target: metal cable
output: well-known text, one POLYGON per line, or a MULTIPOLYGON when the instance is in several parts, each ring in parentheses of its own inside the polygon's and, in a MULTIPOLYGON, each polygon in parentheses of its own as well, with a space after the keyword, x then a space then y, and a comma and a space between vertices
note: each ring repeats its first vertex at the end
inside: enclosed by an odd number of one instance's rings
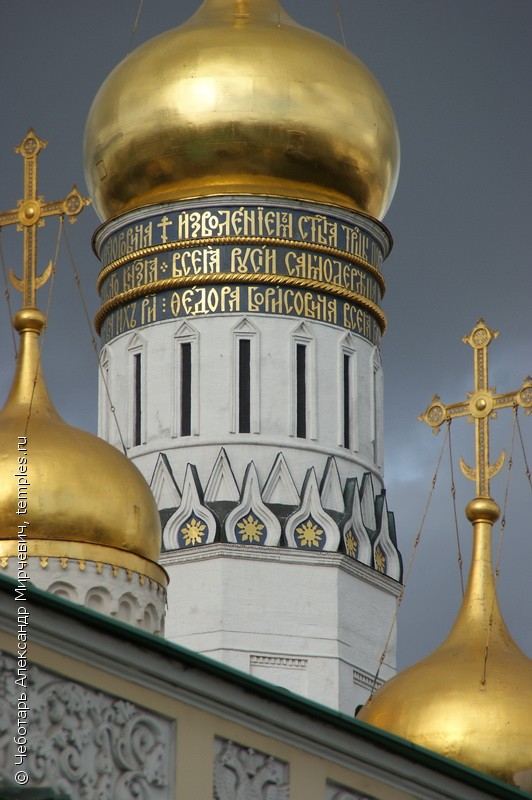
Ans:
POLYGON ((448 420, 449 440, 449 454, 451 483, 451 490, 455 529, 457 543, 458 557, 462 597, 464 596, 463 562, 462 554, 456 505, 456 493, 454 475, 451 428, 451 420, 448 420))
POLYGON ((438 458, 430 489, 423 513, 420 525, 413 544, 407 568, 399 594, 396 601, 396 605, 392 621, 379 662, 378 668, 374 677, 370 695, 370 700, 375 692, 380 672, 386 656, 387 651, 394 628, 396 624, 399 608, 402 602, 409 577, 412 568, 416 550, 419 544, 436 485, 438 475, 444 450, 449 433, 450 421, 448 421, 447 429, 438 458))
POLYGON ((348 49, 347 48, 346 40, 344 32, 343 22, 340 8, 339 4, 339 0, 333 0, 336 14, 338 21, 342 40, 344 48, 348 49))
MULTIPOLYGON (((2 229, 0 226, 0 257, 2 268, 4 283, 4 294, 6 299, 10 321, 12 320, 13 316, 11 305, 9 283, 7 276, 7 274, 2 243, 2 229)), ((15 361, 18 355, 15 333, 11 323, 10 326, 15 356, 15 361)))
POLYGON ((113 416, 123 452, 127 457, 127 451, 119 422, 116 413, 116 409, 112 400, 106 374, 100 360, 95 334, 84 295, 79 274, 76 265, 73 252, 65 229, 65 239, 72 269, 75 281, 77 285, 82 305, 90 336, 92 348, 95 354, 98 365, 98 370, 105 389, 105 393, 108 401, 110 411, 113 416))
POLYGON ((135 20, 132 29, 127 51, 126 56, 130 53, 133 43, 136 34, 144 0, 140 0, 139 6, 135 20))
POLYGON ((519 436, 521 447, 523 457, 525 466, 525 474, 532 491, 532 487, 531 472, 528 463, 522 434, 517 413, 516 414, 516 424, 519 436))
POLYGON ((481 687, 485 689, 487 676, 487 666, 489 654, 489 645, 491 633, 493 625, 493 611, 497 597, 497 585, 500 572, 500 566, 504 533, 506 525, 506 514, 508 502, 510 480, 513 463, 513 455, 518 406, 514 404, 514 419, 512 427, 511 442, 508 460, 507 477, 505 487, 504 499, 499 530, 497 557, 494 575, 494 591, 490 613, 487 633, 482 675, 481 680, 481 687))

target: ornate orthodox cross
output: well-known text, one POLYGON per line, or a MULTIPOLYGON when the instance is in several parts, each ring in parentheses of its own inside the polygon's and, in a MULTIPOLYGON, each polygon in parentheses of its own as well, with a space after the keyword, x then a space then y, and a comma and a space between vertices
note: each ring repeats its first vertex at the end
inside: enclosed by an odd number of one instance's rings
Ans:
POLYGON ((491 341, 498 337, 498 331, 491 331, 481 318, 469 335, 461 339, 465 343, 469 343, 474 350, 474 368, 475 390, 467 393, 468 401, 447 405, 442 404, 439 396, 435 395, 431 403, 419 418, 433 428, 436 434, 444 422, 456 417, 467 416, 475 423, 476 467, 471 469, 460 457, 460 464, 462 471, 467 478, 476 481, 477 498, 490 498, 490 481, 499 471, 504 463, 505 455, 504 450, 495 463, 490 465, 489 446, 489 420, 496 417, 496 411, 501 408, 523 406, 526 414, 532 414, 532 378, 528 376, 519 391, 496 395, 496 387, 489 387, 488 378, 488 358, 487 349, 491 341))
POLYGON ((36 304, 36 290, 46 283, 52 271, 52 261, 39 276, 36 271, 37 227, 45 224, 45 217, 55 215, 67 215, 71 223, 75 222, 77 216, 91 200, 82 197, 75 185, 63 200, 45 203, 43 197, 37 195, 37 158, 40 151, 46 147, 47 142, 39 139, 31 128, 21 144, 14 149, 24 157, 24 199, 18 201, 18 208, 5 212, 0 212, 0 228, 12 224, 17 224, 17 230, 22 230, 24 237, 23 260, 23 276, 21 280, 9 269, 11 284, 23 294, 23 308, 34 308, 36 304))

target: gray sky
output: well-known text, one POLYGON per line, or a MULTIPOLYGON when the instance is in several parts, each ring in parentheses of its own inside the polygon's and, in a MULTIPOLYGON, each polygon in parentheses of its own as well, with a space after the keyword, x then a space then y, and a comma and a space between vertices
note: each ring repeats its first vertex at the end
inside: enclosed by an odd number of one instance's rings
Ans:
MULTIPOLYGON (((472 387, 472 349, 460 342, 481 316, 502 335, 490 347, 490 383, 500 391, 516 390, 532 369, 530 230, 532 226, 532 99, 532 2, 519 0, 284 0, 284 8, 300 23, 342 41, 336 7, 340 12, 347 44, 379 78, 394 108, 401 138, 402 160, 397 193, 385 221, 396 243, 384 269, 388 289, 383 304, 389 323, 383 346, 385 383, 386 451, 385 475, 389 507, 395 514, 402 557, 408 562, 443 439, 416 420, 436 392, 448 403, 460 401, 472 387)), ((0 210, 12 209, 22 194, 22 159, 11 152, 31 126, 50 143, 40 158, 39 189, 47 201, 63 198, 74 182, 86 193, 81 154, 85 119, 95 93, 112 68, 126 55, 139 0, 49 0, 45 3, 0 0, 1 28, 0 210)), ((402 667, 428 653, 446 635, 460 602, 460 585, 446 453, 399 617, 399 662, 402 667)), ((67 422, 96 431, 97 365, 63 240, 44 350, 45 375, 56 406, 67 422)), ((532 560, 531 492, 524 476, 523 458, 516 443, 499 583, 501 604, 508 626, 522 649, 532 657, 532 603, 529 589, 532 560)), ((95 283, 99 265, 90 248, 90 238, 99 221, 91 208, 67 231, 92 317, 97 306, 95 283)), ((145 0, 133 46, 185 20, 199 6, 199 0, 145 0)), ((14 353, 4 297, 0 298, 0 399, 5 397, 14 369, 14 353)), ((475 490, 454 465, 463 559, 468 563, 472 536, 462 511, 475 490)), ((453 454, 473 464, 473 428, 462 419, 452 424, 453 454)), ((4 228, 2 238, 5 263, 20 273, 22 236, 4 228)), ((513 413, 506 409, 495 423, 492 460, 510 443, 513 413)), ((54 254, 57 224, 48 222, 39 244, 41 270, 54 254)), ((532 466, 532 418, 519 414, 527 455, 532 466)), ((503 504, 507 469, 491 484, 494 498, 503 504)), ((13 308, 21 301, 12 291, 13 308)))

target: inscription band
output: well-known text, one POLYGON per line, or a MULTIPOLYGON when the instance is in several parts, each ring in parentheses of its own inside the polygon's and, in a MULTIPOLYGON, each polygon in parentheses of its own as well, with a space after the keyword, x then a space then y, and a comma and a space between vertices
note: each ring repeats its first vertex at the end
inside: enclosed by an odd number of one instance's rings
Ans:
POLYGON ((123 220, 112 221, 102 227, 95 237, 95 248, 103 267, 121 257, 145 247, 155 246, 170 241, 239 236, 266 238, 278 237, 299 242, 307 242, 331 247, 355 255, 379 270, 391 246, 391 240, 387 231, 380 223, 352 212, 347 213, 335 207, 323 206, 302 207, 299 202, 263 197, 259 199, 241 196, 212 198, 208 201, 192 201, 186 209, 179 203, 158 205, 152 210, 145 209, 141 216, 131 211, 123 220))
POLYGON ((363 296, 380 306, 381 293, 378 282, 360 267, 343 260, 318 253, 266 246, 254 247, 239 245, 218 245, 214 247, 191 248, 174 250, 167 254, 158 254, 127 262, 105 278, 100 290, 101 305, 115 296, 134 288, 166 279, 218 273, 227 274, 229 283, 231 274, 238 273, 284 275, 291 277, 318 281, 331 285, 339 286, 363 296))
MULTIPOLYGON (((228 236, 224 237, 209 237, 194 239, 180 240, 153 245, 133 251, 111 262, 101 270, 97 282, 98 293, 104 281, 113 271, 128 263, 149 255, 171 251, 204 246, 239 244, 262 245, 269 245, 281 247, 289 247, 335 256, 361 267, 371 275, 378 282, 383 295, 386 287, 384 278, 379 270, 367 261, 350 252, 326 245, 284 238, 248 236, 228 236)), ((226 273, 233 277, 235 273, 226 273)))
POLYGON ((382 335, 378 322, 372 314, 355 303, 337 297, 307 289, 280 286, 244 284, 234 285, 202 286, 193 285, 189 288, 172 289, 138 298, 118 307, 107 315, 102 325, 103 344, 126 332, 165 320, 221 314, 242 314, 254 313, 311 319, 340 327, 359 335, 378 347, 382 335))
POLYGON ((177 289, 205 284, 258 284, 262 283, 280 286, 287 286, 312 290, 332 295, 356 304, 370 313, 375 317, 380 329, 383 334, 387 323, 386 318, 379 306, 358 293, 333 285, 317 281, 280 275, 240 273, 231 274, 231 278, 228 282, 225 272, 205 275, 189 276, 165 279, 131 289, 114 297, 102 305, 96 314, 94 322, 97 333, 101 333, 102 324, 106 316, 117 308, 138 298, 163 292, 173 289, 177 289))

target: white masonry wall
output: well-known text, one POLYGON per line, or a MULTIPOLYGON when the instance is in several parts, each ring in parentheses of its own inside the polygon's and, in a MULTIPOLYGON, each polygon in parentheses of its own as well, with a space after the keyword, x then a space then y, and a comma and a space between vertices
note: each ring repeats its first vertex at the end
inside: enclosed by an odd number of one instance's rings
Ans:
POLYGON ((388 635, 392 633, 384 663, 378 675, 377 686, 395 674, 395 630, 390 631, 399 587, 397 582, 356 561, 338 553, 316 553, 284 548, 256 547, 220 543, 205 547, 181 550, 162 555, 162 564, 171 576, 166 625, 167 638, 269 682, 351 715, 368 699, 388 635))
MULTIPOLYGON (((394 567, 385 575, 372 568, 374 552, 363 526, 375 528, 374 497, 382 491, 382 373, 378 349, 362 338, 329 324, 284 317, 230 314, 159 322, 114 338, 102 351, 101 363, 116 416, 128 453, 153 487, 160 508, 189 504, 178 527, 172 529, 175 511, 162 536, 167 551, 160 558, 170 577, 165 631, 168 639, 349 714, 367 699, 389 634, 388 648, 378 682, 395 674, 395 628, 393 624, 400 566, 385 523, 377 541, 394 567), (177 550, 176 532, 185 518, 203 508, 202 522, 212 528, 208 541, 214 542, 215 519, 201 501, 239 502, 249 462, 255 466, 249 492, 255 492, 254 515, 260 505, 263 522, 267 519, 266 503, 300 506, 306 473, 313 466, 315 473, 304 517, 312 506, 314 520, 327 509, 343 514, 345 480, 357 478, 359 489, 364 474, 369 473, 373 482, 361 500, 353 502, 353 523, 320 519, 332 544, 327 549, 337 551, 340 536, 354 523, 366 541, 358 543, 357 560, 338 552, 307 552, 291 547, 261 547, 224 542, 177 550), (237 433, 237 366, 238 338, 251 339, 251 433, 237 433), (179 436, 180 343, 192 344, 192 435, 179 436), (307 438, 295 437, 295 348, 298 341, 307 344, 307 438), (134 354, 142 355, 142 444, 133 447, 134 354), (343 445, 343 353, 350 355, 352 404, 349 451, 343 445), (203 498, 199 497, 186 465, 195 465, 203 498), (332 455, 337 466, 329 468, 332 455)), ((100 384, 100 434, 119 447, 121 442, 105 388, 100 384)), ((270 511, 269 529, 276 527, 270 511)))
MULTIPOLYGON (((148 283, 144 299, 137 299, 138 316, 128 315, 128 332, 115 336, 117 327, 110 323, 110 339, 101 352, 99 434, 117 447, 124 447, 150 484, 161 513, 163 529, 161 562, 170 576, 166 634, 173 641, 350 714, 367 698, 387 640, 388 648, 379 681, 395 672, 395 604, 402 569, 383 487, 383 401, 382 372, 378 347, 350 330, 353 320, 340 318, 347 307, 339 300, 337 324, 315 320, 310 306, 306 318, 273 313, 227 311, 167 319, 171 309, 163 295, 159 298, 162 320, 143 316, 143 308, 157 307, 148 283), (239 433, 238 396, 239 342, 250 341, 250 433, 239 433), (191 435, 181 436, 181 345, 191 346, 191 435), (297 437, 297 345, 305 345, 306 377, 306 437, 297 437), (344 440, 344 356, 349 358, 349 447, 344 440), (140 355, 140 444, 135 444, 137 405, 140 355)), ((372 281, 389 249, 389 235, 374 221, 340 209, 282 200, 283 212, 294 228, 266 231, 269 245, 281 248, 287 235, 294 252, 308 253, 311 246, 341 256, 344 247, 346 276, 360 257, 372 281)), ((192 201, 186 210, 175 204, 136 211, 109 223, 96 237, 104 262, 117 258, 103 270, 102 301, 109 301, 130 288, 121 260, 140 258, 178 245, 178 238, 201 235, 189 226, 183 232, 176 220, 203 219, 205 201, 192 201)), ((233 209, 236 221, 249 205, 257 226, 267 212, 275 216, 278 198, 261 199, 261 211, 250 198, 229 197, 212 202, 205 218, 215 227, 205 233, 210 243, 209 233, 219 233, 226 213, 215 209, 233 209)), ((158 254, 157 272, 138 280, 165 280, 168 266, 158 254)), ((265 231, 261 230, 256 245, 264 246, 265 231)), ((373 296, 370 282, 361 288, 373 296)), ((374 282, 376 304, 381 293, 374 282)), ((306 281, 315 275, 309 266, 306 281)), ((228 239, 240 236, 235 228, 228 239)))
MULTIPOLYGON (((378 350, 363 338, 324 323, 262 315, 211 315, 207 317, 157 323, 115 338, 102 350, 101 361, 116 416, 129 455, 150 483, 160 451, 166 453, 176 482, 181 487, 187 463, 193 463, 205 488, 221 447, 226 448, 239 486, 249 461, 255 462, 260 482, 265 483, 278 453, 282 450, 298 492, 310 465, 321 475, 330 454, 335 456, 342 485, 348 477, 359 477, 368 472, 373 474, 377 484, 382 484, 382 374, 378 350), (239 335, 251 339, 251 433, 237 433, 237 343, 239 335), (192 435, 179 437, 179 344, 185 340, 192 343, 192 435), (295 437, 295 343, 306 342, 309 381, 307 438, 295 437), (133 447, 133 356, 142 353, 142 445, 133 447), (343 353, 352 355, 352 382, 351 449, 343 448, 343 353)), ((99 435, 121 448, 120 437, 103 382, 100 381, 99 435)))

